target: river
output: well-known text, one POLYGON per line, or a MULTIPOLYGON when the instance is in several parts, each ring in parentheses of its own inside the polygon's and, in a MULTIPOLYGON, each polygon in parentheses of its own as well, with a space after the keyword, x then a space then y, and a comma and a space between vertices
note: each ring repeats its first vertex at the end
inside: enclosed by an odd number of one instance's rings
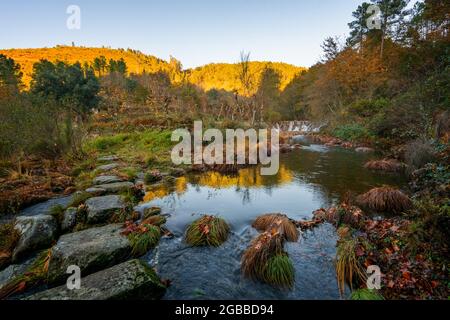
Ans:
POLYGON ((295 285, 292 290, 282 290, 244 278, 240 272, 240 258, 250 241, 259 234, 250 226, 257 216, 267 213, 283 213, 296 220, 311 218, 314 210, 337 203, 349 192, 355 195, 365 192, 374 187, 386 184, 401 187, 407 182, 402 176, 376 173, 363 168, 363 164, 374 156, 340 148, 331 148, 309 143, 307 139, 299 139, 304 148, 280 156, 280 170, 277 176, 261 176, 258 168, 241 169, 238 175, 230 176, 214 173, 191 175, 178 179, 172 186, 161 186, 147 192, 145 199, 137 208, 142 211, 148 207, 159 206, 168 217, 167 227, 175 236, 171 238, 163 238, 158 247, 144 258, 156 268, 161 277, 172 280, 164 299, 340 299, 334 268, 337 236, 334 228, 329 223, 302 234, 297 243, 286 243, 286 249, 295 267, 295 285), (219 248, 190 248, 183 242, 183 234, 188 225, 202 214, 212 214, 221 216, 230 224, 232 232, 227 242, 219 248))

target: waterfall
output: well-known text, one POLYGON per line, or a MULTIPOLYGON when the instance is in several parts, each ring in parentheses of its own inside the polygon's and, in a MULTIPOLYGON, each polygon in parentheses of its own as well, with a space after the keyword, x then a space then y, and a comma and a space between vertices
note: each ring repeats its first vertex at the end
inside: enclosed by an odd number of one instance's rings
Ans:
POLYGON ((285 132, 302 133, 316 133, 320 132, 321 128, 325 126, 325 124, 320 124, 314 123, 310 121, 284 121, 273 124, 273 129, 275 129, 281 132, 285 132))

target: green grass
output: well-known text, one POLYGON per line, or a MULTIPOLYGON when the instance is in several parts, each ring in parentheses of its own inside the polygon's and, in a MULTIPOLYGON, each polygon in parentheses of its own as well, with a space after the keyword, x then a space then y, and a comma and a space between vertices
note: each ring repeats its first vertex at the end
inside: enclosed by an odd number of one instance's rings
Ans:
POLYGON ((61 205, 55 205, 57 206, 53 206, 50 210, 50 215, 54 217, 58 224, 61 225, 62 222, 64 218, 65 207, 61 205))
POLYGON ((144 227, 148 230, 142 233, 138 232, 129 233, 128 238, 130 241, 132 248, 132 255, 136 257, 142 256, 148 252, 152 248, 156 246, 159 241, 161 232, 159 227, 153 225, 145 224, 144 227))
POLYGON ((360 289, 352 292, 351 296, 351 300, 384 300, 383 296, 376 290, 364 289, 360 289))
POLYGON ((106 136, 102 136, 92 139, 85 144, 83 148, 86 153, 99 155, 104 154, 116 154, 123 160, 129 163, 135 163, 146 164, 149 159, 153 159, 152 163, 159 165, 170 165, 170 151, 174 143, 170 141, 171 135, 171 131, 167 130, 160 131, 156 130, 147 130, 142 132, 122 133, 106 136))
POLYGON ((291 260, 287 254, 281 254, 273 257, 268 260, 264 268, 263 277, 264 282, 278 287, 287 288, 292 288, 295 280, 295 270, 291 260))
POLYGON ((186 232, 186 241, 189 245, 194 246, 209 246, 218 247, 227 240, 230 229, 226 221, 220 218, 213 216, 208 216, 206 215, 201 218, 193 222, 188 228, 186 232))
POLYGON ((81 192, 76 194, 75 194, 69 204, 68 207, 73 207, 77 208, 87 200, 93 196, 89 193, 85 192, 81 192))

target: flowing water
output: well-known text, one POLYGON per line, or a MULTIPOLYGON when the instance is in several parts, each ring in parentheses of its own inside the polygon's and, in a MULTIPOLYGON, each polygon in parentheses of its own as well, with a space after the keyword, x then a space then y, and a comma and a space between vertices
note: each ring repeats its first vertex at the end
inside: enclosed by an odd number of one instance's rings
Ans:
POLYGON ((296 220, 311 218, 314 210, 337 203, 346 193, 359 194, 384 184, 402 187, 406 183, 402 177, 371 172, 363 168, 363 163, 373 156, 339 148, 329 148, 319 145, 309 144, 306 139, 298 138, 304 147, 291 153, 280 156, 280 170, 277 176, 260 176, 258 168, 249 168, 241 170, 238 175, 230 176, 214 173, 207 173, 180 178, 171 186, 160 186, 149 191, 138 210, 156 206, 161 207, 164 214, 168 215, 167 228, 175 234, 174 238, 163 238, 158 247, 145 258, 155 267, 162 278, 169 278, 172 282, 164 299, 340 299, 333 263, 335 257, 337 236, 334 228, 327 223, 303 234, 297 243, 286 243, 286 249, 295 267, 295 287, 291 290, 281 290, 246 279, 240 274, 240 258, 247 246, 259 234, 250 226, 257 216, 267 213, 283 213, 296 220), (230 224, 232 232, 227 242, 219 248, 190 248, 183 241, 184 229, 202 214, 213 214, 221 216, 230 224))

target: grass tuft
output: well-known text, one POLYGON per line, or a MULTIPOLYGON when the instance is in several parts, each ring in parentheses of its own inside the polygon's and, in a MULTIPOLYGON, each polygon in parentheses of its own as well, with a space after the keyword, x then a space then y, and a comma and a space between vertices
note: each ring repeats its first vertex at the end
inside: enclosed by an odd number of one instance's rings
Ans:
POLYGON ((278 287, 287 288, 292 288, 295 280, 295 270, 291 260, 287 254, 278 254, 268 260, 264 268, 263 277, 264 282, 278 287))
POLYGON ((188 228, 186 232, 186 241, 189 245, 194 246, 209 246, 218 247, 227 240, 230 228, 226 222, 222 219, 218 217, 214 216, 205 215, 199 219, 198 219, 191 224, 188 228))
POLYGON ((360 289, 352 292, 351 296, 351 300, 374 300, 372 301, 379 300, 384 300, 384 297, 376 290, 364 289, 360 289))
POLYGON ((337 248, 336 267, 336 273, 339 289, 343 296, 345 289, 346 282, 350 287, 352 289, 355 284, 359 284, 365 282, 366 278, 363 268, 359 261, 356 253, 359 245, 361 245, 357 239, 347 238, 340 240, 337 248))
POLYGON ((373 170, 391 172, 400 172, 404 170, 406 166, 397 160, 393 159, 384 159, 382 160, 375 160, 367 162, 364 166, 366 169, 373 170))
POLYGON ((280 214, 268 214, 261 216, 256 219, 252 226, 259 231, 266 231, 270 229, 275 228, 279 230, 285 237, 287 241, 292 242, 297 242, 299 237, 299 232, 296 226, 287 216, 280 214))
POLYGON ((132 252, 131 252, 134 257, 138 257, 143 255, 147 253, 150 249, 156 246, 159 241, 161 232, 159 227, 152 225, 148 224, 144 224, 140 226, 140 230, 136 232, 133 232, 128 235, 128 240, 129 238, 132 248, 132 252))
POLYGON ((384 186, 386 187, 375 188, 362 195, 360 195, 357 199, 358 204, 371 210, 378 212, 385 212, 400 213, 405 212, 412 208, 412 202, 410 198, 399 190, 390 187, 384 186))

